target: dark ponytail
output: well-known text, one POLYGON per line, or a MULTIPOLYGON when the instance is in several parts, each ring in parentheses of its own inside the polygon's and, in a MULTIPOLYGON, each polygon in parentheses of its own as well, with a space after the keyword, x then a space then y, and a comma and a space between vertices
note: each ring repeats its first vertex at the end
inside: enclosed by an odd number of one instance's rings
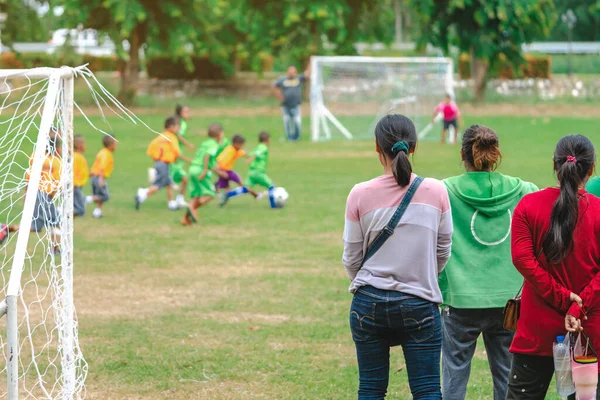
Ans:
POLYGON ((185 105, 177 104, 175 110, 175 114, 180 117, 184 107, 186 107, 185 105))
POLYGON ((464 131, 461 150, 463 157, 463 161, 476 171, 494 171, 498 166, 502 158, 502 154, 499 147, 499 141, 498 136, 495 131, 485 126, 476 125, 472 125, 464 131))
POLYGON ((407 186, 410 182, 412 171, 412 167, 408 157, 415 149, 417 142, 417 136, 415 127, 413 123, 408 117, 398 114, 392 114, 384 117, 377 124, 375 130, 375 136, 378 147, 385 157, 392 160, 392 167, 394 176, 398 184, 402 187, 407 186))
POLYGON ((560 187, 560 195, 554 204, 551 215, 550 226, 542 244, 544 253, 548 261, 553 264, 560 263, 573 250, 573 235, 579 216, 579 198, 578 191, 584 182, 595 162, 595 151, 592 142, 586 137, 582 135, 570 135, 562 138, 557 144, 554 154, 554 168, 560 187))

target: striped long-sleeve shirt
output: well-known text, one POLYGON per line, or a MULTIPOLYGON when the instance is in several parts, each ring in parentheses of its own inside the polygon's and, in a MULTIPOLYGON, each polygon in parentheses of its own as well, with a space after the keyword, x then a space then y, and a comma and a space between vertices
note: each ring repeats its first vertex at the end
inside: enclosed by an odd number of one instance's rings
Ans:
MULTIPOLYGON (((453 226, 448 194, 444 184, 437 180, 426 177, 416 192, 394 233, 371 259, 361 268, 363 257, 369 245, 389 221, 409 187, 400 187, 392 175, 384 175, 372 180, 358 184, 351 191, 347 201, 345 221, 343 262, 349 277, 352 281, 349 291, 353 293, 361 286, 369 285, 381 289, 398 291, 416 296, 440 304, 442 297, 438 284, 438 276, 450 258, 453 226)), ((413 174, 411 181, 417 176, 413 174)))

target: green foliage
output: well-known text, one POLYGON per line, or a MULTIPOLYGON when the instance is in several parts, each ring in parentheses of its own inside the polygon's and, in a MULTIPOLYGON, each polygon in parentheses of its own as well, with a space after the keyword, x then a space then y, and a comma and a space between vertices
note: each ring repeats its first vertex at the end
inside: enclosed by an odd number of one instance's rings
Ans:
POLYGON ((412 5, 417 8, 423 34, 419 42, 420 46, 430 43, 441 48, 447 52, 450 45, 455 45, 463 52, 471 53, 475 57, 493 63, 504 58, 513 63, 522 62, 521 45, 549 35, 551 29, 557 18, 556 11, 552 0, 411 0, 412 5))
POLYGON ((2 43, 9 46, 15 42, 46 42, 49 38, 49 27, 47 18, 40 18, 36 10, 30 6, 31 2, 26 2, 22 0, 0 0, 0 11, 7 14, 7 18, 2 29, 2 43))
POLYGON ((199 21, 197 3, 191 0, 164 0, 160 2, 149 0, 134 0, 130 1, 112 0, 93 0, 82 2, 78 0, 53 0, 52 5, 64 7, 65 11, 61 19, 69 27, 75 27, 80 23, 86 27, 96 29, 107 33, 119 48, 124 40, 131 41, 134 33, 140 35, 140 42, 148 46, 147 52, 171 50, 170 54, 180 55, 183 48, 182 43, 193 42, 197 37, 196 25, 199 21))
MULTIPOLYGON (((573 30, 573 41, 600 41, 600 1, 596 0, 561 0, 555 2, 557 11, 559 17, 569 9, 573 11, 577 19, 576 23, 573 30)), ((552 31, 548 39, 552 41, 566 41, 568 38, 568 29, 566 25, 559 20, 552 31)))
POLYGON ((124 40, 129 40, 136 26, 146 25, 143 41, 147 58, 170 57, 183 60, 189 70, 193 69, 192 56, 206 58, 223 68, 226 74, 233 73, 237 59, 256 71, 263 70, 267 56, 285 56, 287 62, 305 62, 310 55, 327 53, 342 54, 355 54, 353 44, 358 41, 377 41, 389 43, 393 38, 393 16, 391 0, 373 2, 366 0, 305 0, 292 2, 259 0, 173 0, 161 1, 159 6, 153 0, 93 0, 83 3, 78 0, 54 0, 52 4, 65 6, 64 20, 72 26, 82 23, 86 26, 107 32, 116 44, 120 44, 124 40))

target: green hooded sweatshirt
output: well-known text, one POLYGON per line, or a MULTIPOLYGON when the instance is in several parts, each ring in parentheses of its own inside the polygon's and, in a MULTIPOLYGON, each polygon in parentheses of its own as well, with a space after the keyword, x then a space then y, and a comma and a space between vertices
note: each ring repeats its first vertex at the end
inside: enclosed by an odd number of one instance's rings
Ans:
POLYGON ((449 305, 455 308, 503 308, 508 300, 516 295, 523 281, 522 277, 512 264, 510 241, 510 233, 512 214, 516 206, 523 196, 539 189, 533 184, 495 172, 468 172, 464 174, 444 180, 450 199, 454 228, 451 257, 446 267, 440 276, 439 283, 445 305, 449 305))

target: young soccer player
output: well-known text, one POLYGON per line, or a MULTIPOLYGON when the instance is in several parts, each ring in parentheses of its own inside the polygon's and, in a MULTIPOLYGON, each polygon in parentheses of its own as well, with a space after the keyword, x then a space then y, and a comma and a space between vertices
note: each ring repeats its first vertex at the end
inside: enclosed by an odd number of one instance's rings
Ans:
MULTIPOLYGON (((435 119, 439 113, 443 113, 443 127, 441 135, 441 143, 445 145, 445 138, 450 126, 454 126, 455 135, 458 135, 459 123, 459 119, 461 118, 460 111, 457 105, 452 100, 451 96, 447 94, 443 102, 436 107, 432 118, 432 122, 435 122, 435 119)), ((458 143, 456 136, 454 139, 454 144, 458 143)))
MULTIPOLYGON (((60 233, 58 229, 60 222, 60 217, 53 199, 60 188, 61 168, 62 164, 61 159, 62 152, 61 141, 59 134, 56 130, 49 137, 37 192, 31 227, 31 232, 41 232, 45 226, 51 231, 54 255, 59 253, 60 233)), ((33 159, 30 159, 30 168, 33 164, 33 159)), ((29 171, 26 176, 26 180, 29 181, 29 171)))
POLYGON ((87 196, 86 201, 88 203, 96 203, 96 207, 92 214, 94 218, 102 218, 102 208, 104 203, 108 202, 110 198, 107 180, 112 174, 114 169, 114 159, 113 154, 117 147, 117 142, 115 138, 111 136, 105 135, 103 138, 103 144, 104 148, 97 154, 96 158, 91 170, 92 196, 87 196))
POLYGON ((194 159, 191 164, 189 171, 191 194, 191 201, 181 222, 183 225, 188 226, 193 223, 197 223, 198 217, 197 209, 211 201, 216 195, 216 190, 212 178, 214 173, 223 178, 228 178, 228 174, 219 168, 217 162, 217 156, 220 145, 224 135, 223 129, 220 124, 214 123, 208 127, 208 136, 210 137, 201 144, 194 159))
POLYGON ((220 205, 222 207, 226 204, 229 198, 242 194, 250 192, 255 198, 258 195, 253 190, 249 189, 243 185, 238 175, 233 169, 236 160, 247 155, 246 153, 242 148, 245 142, 245 138, 241 135, 237 134, 232 137, 232 144, 227 146, 217 157, 217 161, 219 168, 227 174, 227 178, 220 177, 217 183, 217 190, 229 190, 231 181, 237 183, 240 187, 232 191, 223 194, 223 195, 220 205))
MULTIPOLYGON (((183 159, 179 158, 170 165, 170 174, 171 178, 175 184, 179 185, 179 193, 176 198, 176 201, 178 208, 184 207, 186 205, 185 196, 188 184, 188 178, 183 159)), ((189 106, 183 105, 177 105, 175 111, 176 116, 179 117, 179 129, 177 133, 177 137, 181 150, 181 145, 183 145, 189 149, 194 150, 194 145, 187 140, 188 120, 190 116, 190 110, 189 106)))
POLYGON ((86 146, 84 137, 80 135, 76 135, 74 138, 74 147, 73 168, 74 178, 73 182, 74 188, 74 197, 73 199, 74 215, 76 217, 85 215, 85 206, 86 200, 82 190, 89 178, 89 170, 87 162, 83 154, 86 150, 86 146))
MULTIPOLYGON (((274 187, 272 181, 266 173, 266 168, 267 168, 269 152, 270 136, 268 132, 264 131, 259 133, 259 145, 250 153, 250 157, 248 161, 250 164, 248 175, 245 184, 249 191, 255 185, 263 186, 268 189, 268 194, 271 208, 277 208, 273 195, 274 187)), ((228 199, 245 193, 242 187, 241 190, 235 190, 227 194, 228 199)))
POLYGON ((148 188, 139 188, 135 199, 135 206, 137 211, 145 200, 163 188, 166 188, 168 200, 168 208, 171 210, 178 210, 178 205, 174 199, 173 188, 173 182, 169 173, 170 165, 180 158, 189 162, 189 160, 181 155, 177 134, 179 131, 179 118, 176 116, 170 116, 165 120, 164 127, 165 131, 151 142, 147 150, 147 154, 154 160, 156 173, 155 182, 148 188))

